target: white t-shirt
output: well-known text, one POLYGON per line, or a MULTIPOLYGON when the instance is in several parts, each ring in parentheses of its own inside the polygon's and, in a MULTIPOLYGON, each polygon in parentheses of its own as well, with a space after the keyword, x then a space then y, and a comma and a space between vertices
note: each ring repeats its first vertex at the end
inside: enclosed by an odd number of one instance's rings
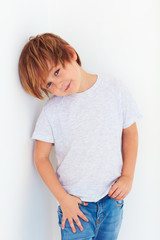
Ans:
POLYGON ((95 202, 107 195, 114 182, 120 177, 123 164, 121 142, 122 144, 122 129, 127 128, 139 118, 143 116, 128 88, 123 82, 113 77, 105 76, 98 74, 98 78, 94 85, 86 91, 62 97, 56 96, 52 96, 44 105, 38 119, 33 133, 32 138, 47 142, 54 143, 57 162, 56 173, 58 180, 66 191, 70 194, 79 197, 82 201, 95 202))

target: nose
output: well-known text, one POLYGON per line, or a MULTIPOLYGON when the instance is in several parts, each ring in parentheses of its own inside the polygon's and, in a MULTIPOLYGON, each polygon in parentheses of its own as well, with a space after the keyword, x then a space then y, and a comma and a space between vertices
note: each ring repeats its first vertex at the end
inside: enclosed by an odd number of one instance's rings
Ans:
POLYGON ((65 90, 64 87, 65 89, 63 82, 62 81, 54 83, 56 84, 56 88, 60 89, 61 90, 65 90))

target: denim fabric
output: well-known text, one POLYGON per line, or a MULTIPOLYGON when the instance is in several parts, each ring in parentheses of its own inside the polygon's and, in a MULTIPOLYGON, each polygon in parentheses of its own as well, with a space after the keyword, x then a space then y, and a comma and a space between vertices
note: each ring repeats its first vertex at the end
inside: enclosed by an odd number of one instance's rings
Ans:
POLYGON ((63 228, 62 230, 62 220, 63 214, 60 206, 59 204, 57 212, 58 214, 58 223, 61 229, 61 240, 75 240, 73 239, 80 240, 117 240, 121 225, 123 216, 123 210, 124 200, 117 201, 116 199, 111 198, 107 195, 104 197, 96 202, 88 202, 88 206, 83 206, 84 202, 81 202, 83 203, 78 205, 80 209, 89 220, 88 222, 84 221, 81 217, 78 216, 82 226, 84 228, 82 232, 77 225, 74 220, 73 220, 76 231, 74 234, 70 226, 68 219, 66 219, 65 226, 64 230, 63 228))

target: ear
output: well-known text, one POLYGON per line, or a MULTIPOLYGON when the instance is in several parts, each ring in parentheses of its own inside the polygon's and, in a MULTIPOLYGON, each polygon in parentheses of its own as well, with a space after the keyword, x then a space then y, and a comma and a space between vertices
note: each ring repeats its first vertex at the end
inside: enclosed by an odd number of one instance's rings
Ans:
POLYGON ((67 48, 71 51, 73 60, 77 61, 75 60, 77 60, 77 55, 74 49, 74 48, 69 45, 66 45, 67 48))

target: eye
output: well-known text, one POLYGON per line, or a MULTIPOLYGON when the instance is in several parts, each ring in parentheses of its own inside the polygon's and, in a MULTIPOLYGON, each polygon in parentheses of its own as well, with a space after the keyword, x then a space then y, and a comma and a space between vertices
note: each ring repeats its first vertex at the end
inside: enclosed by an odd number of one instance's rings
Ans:
MULTIPOLYGON (((47 84, 47 88, 49 88, 52 84, 52 82, 50 82, 47 84)), ((57 75, 55 76, 57 76, 60 70, 59 68, 55 73, 56 74, 57 72, 57 75)))
POLYGON ((55 75, 57 73, 56 77, 58 75, 60 69, 57 70, 55 73, 55 75), (57 72, 58 72, 58 73, 57 72))
POLYGON ((47 87, 50 87, 52 83, 50 81, 47 85, 47 87))

